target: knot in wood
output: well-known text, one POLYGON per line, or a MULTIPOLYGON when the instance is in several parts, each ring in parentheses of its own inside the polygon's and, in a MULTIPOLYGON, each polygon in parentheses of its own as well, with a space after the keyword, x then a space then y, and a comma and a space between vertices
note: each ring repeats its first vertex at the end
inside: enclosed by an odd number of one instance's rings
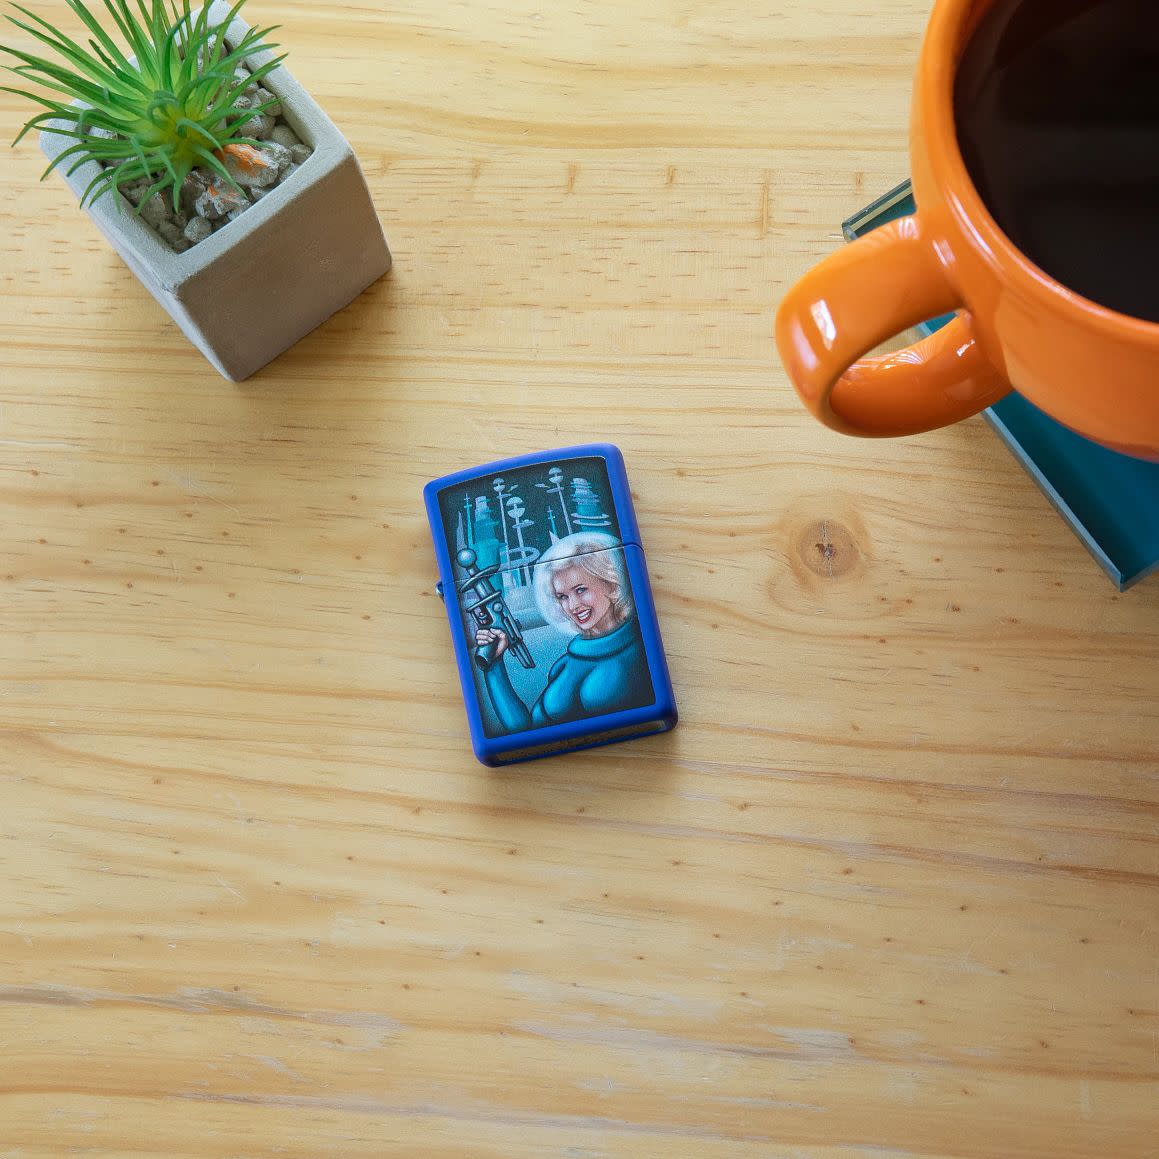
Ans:
POLYGON ((835 579, 847 574, 855 567, 861 556, 861 552, 851 532, 843 524, 831 519, 822 519, 811 524, 803 530, 798 540, 797 549, 800 560, 812 573, 827 579, 835 579))

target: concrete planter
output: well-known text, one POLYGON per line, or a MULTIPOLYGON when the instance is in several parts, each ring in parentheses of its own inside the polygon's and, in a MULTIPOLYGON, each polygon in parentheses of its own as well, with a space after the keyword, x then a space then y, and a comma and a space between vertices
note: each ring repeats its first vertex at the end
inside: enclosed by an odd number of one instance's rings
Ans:
MULTIPOLYGON (((352 148, 329 118, 283 65, 261 81, 283 104, 283 117, 313 152, 298 171, 232 222, 182 254, 174 253, 121 196, 105 195, 86 210, 136 276, 222 375, 236 382, 248 377, 351 301, 390 268, 391 257, 363 175, 352 148)), ((40 135, 41 150, 51 159, 73 142, 48 130, 40 135)), ((91 161, 67 179, 78 199, 99 168, 91 161)), ((226 33, 227 41, 236 43, 249 27, 237 17, 226 33)), ((230 6, 218 0, 210 8, 224 21, 230 6)), ((256 66, 269 57, 263 53, 250 58, 256 66)))

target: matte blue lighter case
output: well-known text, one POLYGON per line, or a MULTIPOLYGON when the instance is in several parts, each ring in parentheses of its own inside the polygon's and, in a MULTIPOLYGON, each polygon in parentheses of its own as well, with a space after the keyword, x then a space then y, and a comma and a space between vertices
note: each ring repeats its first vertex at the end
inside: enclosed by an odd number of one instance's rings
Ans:
POLYGON ((666 731, 676 726, 677 712, 622 454, 611 444, 591 444, 517 457, 448 475, 426 485, 424 495, 474 751, 484 765, 504 765, 666 731))

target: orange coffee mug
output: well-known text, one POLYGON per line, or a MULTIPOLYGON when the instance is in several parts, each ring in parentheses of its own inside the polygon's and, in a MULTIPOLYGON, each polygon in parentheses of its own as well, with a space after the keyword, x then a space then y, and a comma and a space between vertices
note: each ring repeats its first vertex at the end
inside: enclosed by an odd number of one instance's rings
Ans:
POLYGON ((1114 450, 1159 461, 1159 326, 1102 307, 1052 279, 1019 251, 994 221, 970 178, 958 144, 953 100, 956 70, 967 41, 989 5, 979 0, 936 0, 916 75, 910 146, 917 214, 888 224, 827 258, 791 289, 777 311, 776 340, 782 360, 804 404, 821 422, 842 433, 875 438, 916 434, 960 421, 999 401, 1015 384, 1020 393, 1063 424, 1114 450), (886 356, 863 357, 872 349, 911 326, 955 310, 958 317, 925 341, 886 356))

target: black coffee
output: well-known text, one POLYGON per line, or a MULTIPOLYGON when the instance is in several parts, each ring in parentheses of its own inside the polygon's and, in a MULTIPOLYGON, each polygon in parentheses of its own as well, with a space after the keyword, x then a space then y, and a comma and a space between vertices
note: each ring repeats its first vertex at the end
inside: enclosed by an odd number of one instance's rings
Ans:
POLYGON ((996 0, 982 19, 960 62, 954 96, 959 144, 972 179, 996 221, 1017 247, 1052 277, 1086 297, 1122 313, 1159 323, 1159 0, 996 0))

